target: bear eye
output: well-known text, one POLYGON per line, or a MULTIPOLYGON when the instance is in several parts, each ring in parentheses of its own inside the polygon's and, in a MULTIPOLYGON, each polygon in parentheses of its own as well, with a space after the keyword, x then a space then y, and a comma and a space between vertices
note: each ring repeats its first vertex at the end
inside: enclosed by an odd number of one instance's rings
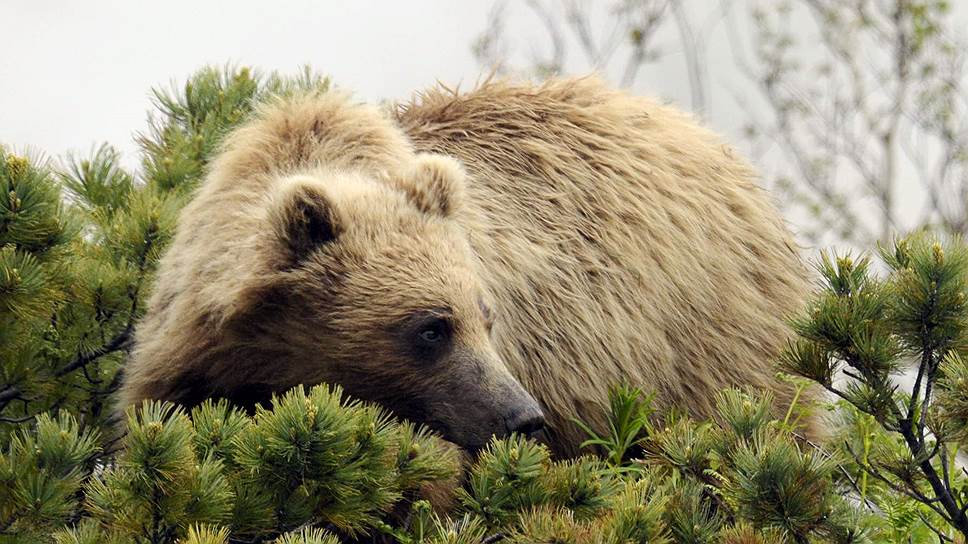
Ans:
POLYGON ((428 346, 435 346, 445 341, 448 335, 449 329, 447 322, 443 319, 436 319, 421 327, 417 335, 420 341, 428 346))
POLYGON ((447 308, 436 308, 415 312, 399 324, 400 340, 403 347, 415 359, 422 362, 427 362, 439 360, 450 350, 455 331, 455 325, 452 311, 447 308))

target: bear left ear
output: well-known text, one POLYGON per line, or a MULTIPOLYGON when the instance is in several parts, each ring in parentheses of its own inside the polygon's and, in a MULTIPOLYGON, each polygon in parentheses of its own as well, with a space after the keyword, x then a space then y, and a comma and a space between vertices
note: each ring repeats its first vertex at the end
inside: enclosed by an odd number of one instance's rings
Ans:
POLYGON ((404 175, 404 179, 396 181, 397 186, 404 191, 416 207, 425 213, 445 217, 451 216, 462 204, 466 176, 462 167, 455 159, 443 155, 429 154, 418 154, 414 166, 404 175))
POLYGON ((270 219, 275 234, 285 249, 291 262, 295 263, 300 261, 315 249, 334 240, 339 236, 342 226, 338 211, 323 186, 312 178, 295 177, 282 181, 270 212, 270 219))

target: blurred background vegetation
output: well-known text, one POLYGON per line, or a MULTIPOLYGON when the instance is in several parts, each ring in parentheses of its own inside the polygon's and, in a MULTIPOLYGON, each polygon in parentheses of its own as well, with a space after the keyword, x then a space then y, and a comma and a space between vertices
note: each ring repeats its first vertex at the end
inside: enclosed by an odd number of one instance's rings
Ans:
POLYGON ((835 243, 864 247, 876 241, 887 242, 894 233, 928 224, 956 234, 968 231, 968 107, 965 21, 957 3, 944 0, 635 0, 606 2, 529 0, 524 2, 498 2, 473 48, 480 63, 503 72, 541 77, 557 73, 599 72, 614 83, 644 93, 660 92, 722 130, 737 134, 764 175, 763 183, 774 191, 804 244, 814 248, 835 243))

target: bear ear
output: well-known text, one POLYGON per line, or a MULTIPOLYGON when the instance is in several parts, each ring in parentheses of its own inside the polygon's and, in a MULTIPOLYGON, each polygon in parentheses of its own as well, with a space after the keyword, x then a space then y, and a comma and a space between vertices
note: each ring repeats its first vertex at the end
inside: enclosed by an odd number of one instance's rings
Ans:
POLYGON ((427 154, 418 154, 414 166, 397 184, 406 194, 416 207, 425 213, 445 217, 453 215, 462 205, 466 176, 462 167, 455 159, 443 155, 427 154))
POLYGON ((282 244, 293 264, 297 263, 317 248, 334 240, 339 236, 341 229, 339 214, 330 197, 319 183, 312 178, 294 177, 282 182, 270 211, 270 219, 275 235, 282 244))

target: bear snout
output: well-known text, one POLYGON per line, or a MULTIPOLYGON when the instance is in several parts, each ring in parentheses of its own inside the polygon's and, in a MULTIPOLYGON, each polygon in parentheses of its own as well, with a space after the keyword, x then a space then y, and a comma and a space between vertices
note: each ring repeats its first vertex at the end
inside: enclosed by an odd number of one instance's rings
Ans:
POLYGON ((545 424, 545 416, 536 403, 524 409, 516 412, 505 418, 506 429, 508 433, 516 433, 524 435, 529 435, 543 429, 545 424))

